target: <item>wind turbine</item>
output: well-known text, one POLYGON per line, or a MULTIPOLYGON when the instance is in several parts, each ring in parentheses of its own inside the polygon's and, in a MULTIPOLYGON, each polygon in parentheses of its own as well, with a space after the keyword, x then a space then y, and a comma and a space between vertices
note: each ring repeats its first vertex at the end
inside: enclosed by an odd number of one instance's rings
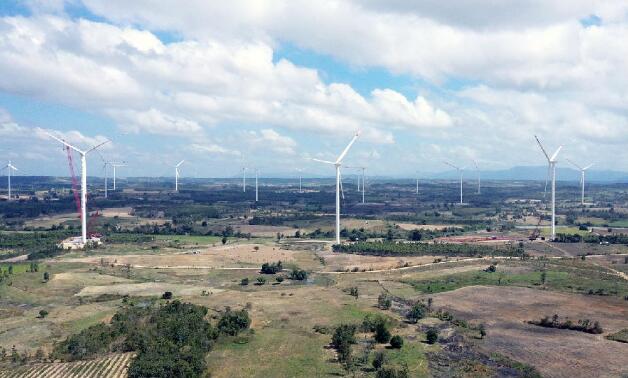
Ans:
POLYGON ((357 139, 359 135, 359 130, 353 137, 349 143, 338 157, 335 162, 317 159, 312 159, 312 160, 327 164, 335 165, 336 175, 336 231, 336 244, 340 244, 340 205, 341 183, 341 169, 342 161, 348 152, 351 147, 357 139))
POLYGON ((538 144, 548 161, 548 176, 551 175, 552 184, 551 188, 551 192, 552 216, 551 215, 552 221, 551 229, 552 231, 552 242, 555 238, 556 233, 555 230, 555 198, 556 176, 556 169, 557 157, 561 150, 563 146, 559 146, 558 148, 550 158, 540 141, 535 134, 535 138, 538 144))
POLYGON ((245 194, 246 190, 246 172, 247 168, 246 167, 242 167, 243 175, 243 191, 245 194))
POLYGON ((175 192, 178 192, 178 182, 180 174, 179 173, 179 168, 185 161, 186 160, 181 160, 179 163, 174 166, 175 170, 175 192))
POLYGON ((584 206, 584 202, 585 184, 585 171, 592 167, 595 164, 590 164, 584 167, 581 167, 572 161, 568 159, 567 159, 570 163, 580 170, 581 174, 580 182, 581 184, 581 205, 584 206))
POLYGON ((478 185, 477 194, 480 195, 481 193, 481 179, 480 170, 478 164, 476 160, 473 160, 473 162, 475 166, 477 174, 477 179, 478 185))
POLYGON ((301 168, 296 168, 296 169, 299 173, 299 193, 302 193, 302 175, 303 169, 301 168))
POLYGON ((417 170, 416 175, 416 194, 418 197, 419 191, 419 173, 417 170))
POLYGON ((443 162, 447 165, 450 166, 458 171, 460 178, 460 203, 462 206, 463 202, 463 172, 465 168, 465 167, 460 168, 448 162, 443 162))
MULTIPOLYGON (((347 168, 359 169, 362 171, 361 178, 362 184, 361 188, 362 192, 362 203, 365 203, 365 173, 366 167, 362 166, 344 166, 347 168)), ((360 190, 360 175, 358 175, 358 193, 360 190)))
POLYGON ((255 168, 255 202, 258 202, 258 183, 259 169, 257 168, 255 168))
POLYGON ((66 141, 46 132, 47 135, 63 144, 67 148, 71 149, 79 153, 81 160, 81 226, 82 230, 81 235, 81 241, 84 246, 87 242, 87 224, 86 220, 87 216, 87 166, 86 155, 93 151, 111 141, 107 140, 85 151, 81 150, 66 142, 66 141))
POLYGON ((8 161, 8 164, 3 167, 2 166, 2 170, 7 169, 8 189, 8 200, 10 201, 12 198, 11 185, 11 181, 12 171, 17 171, 18 169, 14 166, 13 166, 11 161, 8 161))
POLYGON ((110 164, 113 168, 113 190, 116 191, 116 168, 119 167, 124 167, 128 166, 124 163, 126 162, 117 163, 115 162, 110 162, 110 164))

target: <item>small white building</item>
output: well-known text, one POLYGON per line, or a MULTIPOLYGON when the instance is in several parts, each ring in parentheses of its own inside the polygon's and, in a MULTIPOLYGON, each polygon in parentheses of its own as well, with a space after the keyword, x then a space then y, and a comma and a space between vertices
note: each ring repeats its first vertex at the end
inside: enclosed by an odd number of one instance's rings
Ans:
MULTIPOLYGON (((80 236, 75 237, 70 237, 64 240, 59 244, 58 243, 58 247, 65 250, 69 250, 84 249, 85 247, 80 236)), ((101 238, 93 236, 87 239, 87 245, 92 246, 98 246, 102 244, 101 238)))

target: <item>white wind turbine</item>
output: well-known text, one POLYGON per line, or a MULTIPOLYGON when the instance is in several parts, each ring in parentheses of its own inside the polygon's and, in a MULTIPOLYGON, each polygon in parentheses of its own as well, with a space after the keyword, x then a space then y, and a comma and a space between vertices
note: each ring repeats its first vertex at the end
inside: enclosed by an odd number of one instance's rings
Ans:
POLYGON ((555 228, 556 223, 555 218, 555 198, 556 176, 556 169, 557 157, 561 150, 563 146, 559 146, 552 156, 550 157, 547 153, 537 136, 535 134, 535 138, 538 144, 548 161, 548 176, 551 175, 552 184, 551 189, 551 202, 552 208, 551 223, 552 221, 551 228, 552 232, 551 239, 553 241, 556 235, 555 228))
POLYGON ((477 174, 477 184, 478 182, 477 194, 480 195, 481 193, 481 177, 480 170, 478 164, 476 160, 473 160, 473 162, 475 166, 477 174))
POLYGON ((258 202, 258 187, 259 169, 257 168, 255 168, 255 202, 258 202))
POLYGON ((121 163, 114 162, 110 162, 110 164, 113 168, 113 190, 116 191, 116 168, 121 167, 125 167, 127 166, 125 162, 119 162, 121 163))
POLYGON ((296 168, 296 171, 299 172, 299 193, 302 193, 302 175, 303 169, 301 168, 296 168))
POLYGON ((8 161, 8 164, 4 166, 1 170, 7 169, 8 189, 8 201, 12 200, 12 194, 11 181, 12 171, 17 171, 18 169, 13 165, 11 161, 8 161))
POLYGON ((245 194, 246 190, 246 172, 247 168, 246 167, 242 167, 243 175, 243 191, 245 194))
POLYGON ((178 192, 178 183, 180 175, 179 171, 179 167, 185 162, 185 160, 181 160, 179 163, 174 166, 175 170, 175 192, 178 192))
POLYGON ((64 140, 57 137, 49 133, 45 134, 60 142, 67 148, 71 149, 79 153, 81 160, 81 230, 81 241, 84 246, 87 242, 87 224, 86 220, 87 216, 87 163, 86 158, 87 154, 111 141, 107 140, 85 151, 79 149, 71 145, 64 140))
POLYGON ((460 203, 462 206, 463 202, 463 172, 465 168, 466 167, 458 167, 448 162, 443 162, 447 165, 457 170, 459 174, 460 178, 460 203))
POLYGON ((312 160, 328 164, 334 165, 336 172, 336 225, 335 229, 336 233, 336 243, 340 245, 340 205, 341 183, 341 169, 342 161, 348 152, 351 147, 357 139, 359 135, 359 130, 354 136, 350 142, 342 152, 339 156, 335 162, 317 159, 312 159, 312 160))
POLYGON ((586 171, 591 168, 594 164, 590 164, 584 167, 581 167, 572 161, 568 159, 567 159, 570 163, 580 170, 581 174, 580 180, 581 188, 581 205, 584 205, 585 183, 585 171, 586 171))
POLYGON ((362 194, 362 203, 365 203, 365 173, 366 167, 362 166, 345 166, 346 168, 350 168, 357 169, 361 170, 361 180, 362 184, 360 189, 360 176, 358 173, 358 192, 359 192, 361 188, 362 194))

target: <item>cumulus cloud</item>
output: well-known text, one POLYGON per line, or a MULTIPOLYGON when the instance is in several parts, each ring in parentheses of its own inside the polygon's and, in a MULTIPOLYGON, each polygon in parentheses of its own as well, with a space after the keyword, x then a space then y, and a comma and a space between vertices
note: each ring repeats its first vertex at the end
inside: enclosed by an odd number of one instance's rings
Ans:
POLYGON ((100 112, 112 118, 126 131, 196 138, 210 127, 227 123, 252 123, 308 131, 319 131, 349 135, 359 128, 380 129, 392 123, 405 127, 430 127, 449 122, 447 114, 422 97, 412 103, 399 93, 389 89, 374 91, 371 98, 365 98, 348 85, 339 83, 324 84, 316 70, 300 67, 284 59, 274 62, 272 47, 262 42, 236 42, 228 44, 215 40, 189 40, 165 45, 150 32, 85 20, 72 21, 65 18, 47 15, 31 17, 7 17, 0 20, 0 76, 0 88, 11 93, 27 93, 32 96, 100 112))
MULTIPOLYGON (((247 1, 213 2, 189 0, 184 8, 176 1, 80 0, 83 5, 107 22, 68 19, 60 12, 60 0, 48 11, 40 6, 33 17, 6 17, 0 20, 0 90, 64 104, 104 114, 129 131, 198 139, 220 129, 249 130, 247 141, 264 140, 263 130, 271 130, 281 137, 288 133, 347 138, 357 129, 364 130, 360 140, 382 144, 382 155, 398 158, 386 144, 405 142, 409 133, 426 147, 421 158, 455 153, 463 158, 500 155, 499 165, 523 161, 537 148, 529 143, 533 133, 544 133, 552 144, 565 140, 580 150, 592 151, 604 143, 606 156, 617 161, 628 156, 619 146, 627 140, 628 71, 624 63, 628 52, 628 6, 624 0, 595 1, 523 0, 498 3, 488 0, 474 0, 454 4, 432 0, 414 1, 247 1), (324 81, 318 71, 275 56, 275 52, 285 43, 326 56, 355 70, 376 68, 414 80, 403 91, 381 87, 365 94, 345 83, 324 81), (161 42, 150 30, 174 33, 181 39, 173 43, 161 42), (595 17, 596 23, 581 22, 595 17), (439 151, 429 146, 443 145, 439 151)), ((210 140, 208 148, 219 155, 237 150, 232 140, 210 140)), ((298 147, 286 145, 277 149, 285 153, 298 147)))

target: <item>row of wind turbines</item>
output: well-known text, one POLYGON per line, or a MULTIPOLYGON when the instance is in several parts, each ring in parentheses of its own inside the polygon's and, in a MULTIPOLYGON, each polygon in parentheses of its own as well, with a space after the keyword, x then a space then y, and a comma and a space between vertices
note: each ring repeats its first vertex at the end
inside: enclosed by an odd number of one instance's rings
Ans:
MULTIPOLYGON (((63 139, 47 132, 48 136, 61 143, 65 149, 70 149, 78 153, 81 158, 81 239, 82 243, 87 243, 87 229, 86 225, 87 211, 87 165, 86 156, 111 141, 107 140, 86 150, 79 149, 63 139)), ((342 180, 341 169, 344 159, 359 136, 359 130, 340 154, 335 161, 322 160, 314 158, 310 160, 335 166, 336 186, 335 232, 336 243, 340 243, 340 197, 344 198, 344 192, 342 186, 342 180)), ((555 202, 556 170, 557 158, 563 147, 561 146, 550 156, 546 151, 539 138, 535 136, 537 142, 548 162, 548 176, 546 180, 545 193, 547 189, 547 183, 551 178, 551 198, 552 240, 555 240, 556 212, 555 202)), ((116 168, 127 166, 125 162, 108 161, 99 153, 104 163, 105 177, 105 199, 108 195, 108 167, 113 167, 113 190, 116 191, 116 168)), ((348 168, 361 170, 361 176, 358 174, 358 191, 362 191, 362 202, 365 203, 365 176, 366 166, 344 166, 348 168)), ((593 166, 593 163, 583 167, 567 159, 573 165, 581 172, 580 182, 581 186, 581 204, 584 205, 585 172, 593 166)), ((458 171, 460 179, 460 203, 463 204, 463 173, 466 167, 461 167, 448 162, 443 162, 458 171)), ((18 170, 10 161, 1 170, 7 170, 8 180, 8 189, 9 201, 11 197, 11 174, 18 170)), ((179 169, 186 160, 182 160, 174 166, 175 172, 175 191, 178 191, 180 174, 179 169)), ((481 194, 481 183, 480 172, 477 161, 473 160, 477 173, 477 194, 481 194)), ((255 202, 259 199, 258 181, 259 177, 259 169, 255 167, 255 202)), ((246 173, 248 168, 243 167, 243 192, 246 192, 246 173)), ((299 173, 299 192, 302 192, 302 169, 298 169, 299 173)), ((419 190, 419 181, 417 177, 416 187, 417 195, 419 190)))

